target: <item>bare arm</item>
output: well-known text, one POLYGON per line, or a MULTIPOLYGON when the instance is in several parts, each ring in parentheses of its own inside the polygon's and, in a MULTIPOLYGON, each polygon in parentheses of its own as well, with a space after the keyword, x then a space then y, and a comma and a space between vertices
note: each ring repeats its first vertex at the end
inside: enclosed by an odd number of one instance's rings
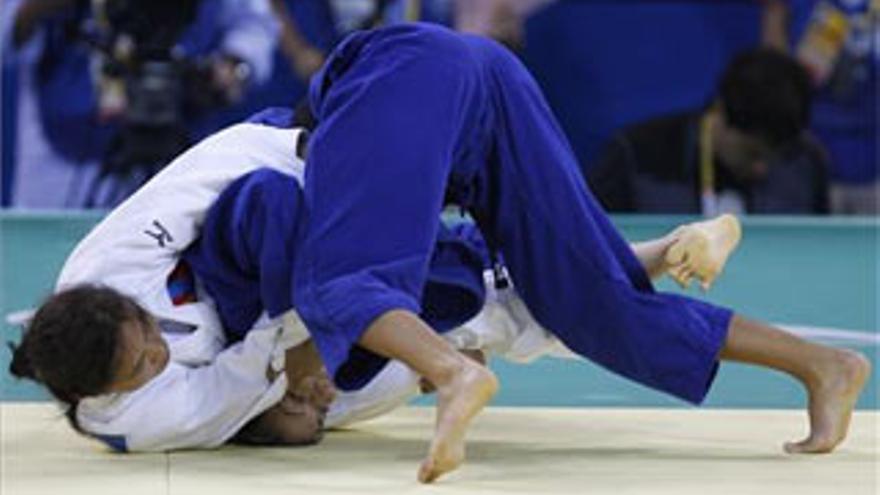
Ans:
POLYGON ((307 79, 320 68, 324 60, 324 54, 308 42, 301 33, 299 28, 283 0, 271 0, 272 8, 281 24, 280 46, 290 65, 302 79, 307 79))
POLYGON ((288 382, 288 391, 295 396, 303 399, 315 405, 318 409, 326 411, 335 396, 335 390, 313 341, 310 339, 297 346, 287 350, 285 354, 285 371, 288 382))
POLYGON ((763 0, 761 20, 761 40, 763 46, 775 49, 787 54, 789 50, 788 28, 790 12, 786 0, 763 0))
POLYGON ((12 39, 15 47, 19 47, 30 39, 40 21, 75 4, 72 0, 40 0, 38 1, 26 1, 21 5, 16 14, 12 39))

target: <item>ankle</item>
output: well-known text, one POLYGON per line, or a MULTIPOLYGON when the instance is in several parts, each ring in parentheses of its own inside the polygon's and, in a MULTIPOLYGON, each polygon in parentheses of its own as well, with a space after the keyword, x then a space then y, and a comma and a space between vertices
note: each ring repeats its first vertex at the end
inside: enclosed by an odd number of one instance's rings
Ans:
POLYGON ((809 386, 821 386, 840 379, 850 380, 870 369, 870 364, 866 358, 859 353, 846 349, 828 348, 820 359, 811 360, 804 380, 809 386))
POLYGON ((424 377, 429 380, 436 388, 441 388, 452 383, 459 376, 463 373, 467 364, 464 357, 457 354, 454 356, 444 357, 437 360, 431 368, 431 376, 424 377))

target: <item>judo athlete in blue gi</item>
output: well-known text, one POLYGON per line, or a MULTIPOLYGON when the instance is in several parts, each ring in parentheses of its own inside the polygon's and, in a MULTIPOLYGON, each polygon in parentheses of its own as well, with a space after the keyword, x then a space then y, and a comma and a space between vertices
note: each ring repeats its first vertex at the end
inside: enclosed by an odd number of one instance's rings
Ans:
POLYGON ((437 230, 436 219, 445 205, 456 205, 472 215, 491 248, 501 254, 518 291, 536 319, 575 352, 632 380, 696 403, 707 393, 720 357, 776 367, 803 379, 810 393, 811 435, 804 441, 787 447, 793 451, 827 451, 843 438, 854 402, 867 374, 867 360, 855 354, 820 349, 774 329, 747 322, 724 309, 679 296, 655 293, 637 261, 584 185, 572 152, 533 79, 514 57, 491 41, 424 25, 406 25, 352 35, 337 48, 310 84, 310 104, 318 123, 309 145, 303 201, 309 216, 293 272, 293 303, 305 322, 336 385, 344 390, 358 387, 372 365, 368 357, 350 358, 359 346, 374 353, 377 369, 383 356, 400 359, 438 387, 436 433, 417 477, 426 483, 455 468, 464 460, 464 438, 468 423, 497 391, 497 381, 489 370, 463 358, 418 318, 419 300, 437 230))
MULTIPOLYGON (((432 257, 442 233, 438 219, 444 206, 455 205, 473 216, 492 257, 503 262, 520 297, 535 320, 571 351, 637 382, 697 404, 705 397, 722 358, 777 368, 802 381, 809 395, 810 435, 803 441, 785 445, 789 452, 828 452, 844 439, 856 400, 870 370, 861 354, 812 344, 777 329, 736 316, 731 311, 685 297, 655 292, 643 267, 586 189, 568 144, 531 77, 515 58, 491 41, 424 25, 403 25, 354 35, 343 41, 311 83, 310 104, 318 123, 309 142, 301 192, 271 179, 277 171, 254 171, 225 190, 203 225, 201 238, 184 255, 216 304, 225 332, 247 331, 262 307, 272 318, 292 308, 304 322, 330 377, 342 393, 361 389, 379 373, 390 358, 403 362, 437 389, 436 431, 417 478, 428 483, 463 463, 467 426, 498 389, 497 379, 488 368, 463 356, 429 324, 442 331, 429 301, 432 257), (287 207, 276 208, 257 199, 267 193, 290 193, 287 207)), ((253 164, 271 167, 287 156, 271 149, 294 144, 282 131, 250 125, 227 130, 243 139, 266 141, 247 156, 266 153, 253 164)), ((675 276, 683 282, 694 276, 708 285, 739 235, 722 228, 700 270, 685 261, 675 276)), ((226 167, 236 148, 223 143, 226 155, 213 156, 195 149, 182 156, 226 167)), ((30 352, 31 375, 47 382, 48 373, 30 352)), ((149 222, 151 213, 130 207, 139 222, 149 222)), ((157 236, 170 244, 180 236, 157 236)), ((117 227, 107 235, 128 235, 117 227)), ((130 280, 112 272, 123 286, 130 280)), ((146 379, 134 385, 156 386, 146 379)))
MULTIPOLYGON (((201 235, 182 255, 214 302, 231 342, 244 338, 262 310, 273 316, 288 311, 292 285, 286 277, 296 257, 304 212, 300 187, 294 179, 274 170, 259 170, 239 178, 223 191, 206 214, 201 235)), ((491 354, 516 362, 528 362, 541 356, 577 357, 535 321, 513 287, 499 289, 492 283, 499 274, 491 272, 491 259, 481 235, 472 224, 464 223, 449 227, 440 222, 421 296, 419 317, 462 352, 476 358, 491 354)), ((686 286, 693 272, 710 282, 721 269, 739 237, 738 221, 730 215, 713 220, 685 225, 658 239, 631 245, 640 268, 651 279, 667 274, 686 286)), ((359 390, 343 393, 328 407, 325 424, 332 428, 377 416, 406 403, 415 393, 418 380, 409 379, 398 363, 386 364, 378 375, 366 367, 369 378, 359 390)), ((292 395, 251 422, 237 438, 260 443, 297 443, 302 431, 309 431, 308 416, 286 414, 298 397, 317 413, 329 405, 310 391, 294 390, 292 395)), ((319 384, 327 379, 319 358, 312 359, 306 349, 299 348, 295 357, 288 356, 286 367, 289 375, 314 377, 319 384)), ((350 358, 352 368, 373 362, 370 354, 356 349, 350 358)), ((287 381, 295 389, 302 379, 292 378, 287 381)))

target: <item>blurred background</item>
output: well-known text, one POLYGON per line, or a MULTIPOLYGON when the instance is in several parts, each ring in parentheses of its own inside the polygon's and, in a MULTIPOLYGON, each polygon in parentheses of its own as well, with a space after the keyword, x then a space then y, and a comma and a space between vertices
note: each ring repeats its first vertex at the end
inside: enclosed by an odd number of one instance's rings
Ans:
MULTIPOLYGON (((2 207, 72 209, 113 206, 189 144, 264 107, 296 104, 305 94, 308 81, 331 48, 350 31, 418 19, 498 39, 521 57, 539 82, 602 202, 613 210, 661 213, 706 213, 716 209, 755 213, 808 214, 877 214, 878 125, 877 73, 880 62, 880 8, 876 0, 738 0, 716 1, 611 0, 182 0, 6 0, 2 7, 2 207), (799 100, 799 86, 759 80, 796 76, 778 73, 779 60, 755 61, 727 92, 726 110, 743 114, 738 127, 760 143, 728 142, 755 165, 749 173, 731 173, 722 165, 714 176, 715 198, 706 198, 699 156, 703 117, 721 100, 723 76, 739 55, 762 48, 790 56, 809 76, 808 101, 799 100), (700 183, 697 204, 662 200, 683 183, 694 190, 691 178, 700 183), (792 143, 791 132, 773 141, 787 117, 806 143, 792 143), (775 122, 747 122, 760 112, 780 114, 775 122), (638 156, 649 149, 658 163, 647 164, 638 156)), ((713 149, 721 162, 737 162, 721 143, 713 149)))

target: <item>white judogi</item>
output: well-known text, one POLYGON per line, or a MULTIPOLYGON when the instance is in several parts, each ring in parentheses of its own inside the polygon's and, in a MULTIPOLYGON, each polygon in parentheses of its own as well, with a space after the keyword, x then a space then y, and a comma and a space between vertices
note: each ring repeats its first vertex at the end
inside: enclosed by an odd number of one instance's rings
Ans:
POLYGON ((245 340, 227 349, 221 325, 209 299, 200 296, 200 302, 174 307, 167 291, 167 277, 176 266, 183 251, 197 238, 206 212, 224 188, 238 177, 265 166, 292 176, 302 183, 305 165, 295 154, 299 129, 284 129, 248 123, 236 125, 209 137, 180 156, 109 215, 77 246, 62 270, 57 286, 58 290, 84 283, 107 285, 131 297, 158 319, 176 323, 178 328, 193 328, 187 333, 163 333, 171 349, 171 362, 161 374, 135 392, 101 396, 82 400, 77 413, 81 425, 86 431, 112 438, 112 443, 127 450, 158 450, 217 446, 223 443, 247 421, 281 399, 287 386, 283 372, 271 383, 266 376, 267 367, 283 370, 283 350, 304 340, 308 335, 291 313, 274 321, 263 319, 245 340))
MULTIPOLYGON (((294 177, 302 184, 305 164, 295 156, 299 131, 248 123, 236 125, 210 137, 188 150, 104 219, 76 248, 63 267, 57 286, 59 290, 83 283, 107 285, 133 298, 159 321, 171 352, 170 364, 156 377, 138 390, 83 399, 76 412, 81 427, 122 451, 146 451, 215 447, 227 441, 248 421, 281 400, 288 385, 283 372, 270 381, 267 377, 268 367, 279 373, 284 367, 284 351, 308 338, 308 333, 293 311, 271 321, 264 316, 242 341, 227 347, 220 320, 209 298, 199 293, 199 302, 174 307, 167 290, 167 278, 177 264, 183 251, 197 238, 207 210, 227 185, 247 173, 266 166, 294 177)), ((460 349, 483 349, 521 362, 549 353, 567 354, 566 349, 536 324, 512 289, 496 292, 487 273, 488 298, 486 306, 476 318, 445 336, 460 349)), ((341 393, 331 407, 325 424, 329 427, 341 426, 380 415, 403 404, 418 393, 418 375, 400 362, 391 362, 371 383, 356 393, 341 393)))

